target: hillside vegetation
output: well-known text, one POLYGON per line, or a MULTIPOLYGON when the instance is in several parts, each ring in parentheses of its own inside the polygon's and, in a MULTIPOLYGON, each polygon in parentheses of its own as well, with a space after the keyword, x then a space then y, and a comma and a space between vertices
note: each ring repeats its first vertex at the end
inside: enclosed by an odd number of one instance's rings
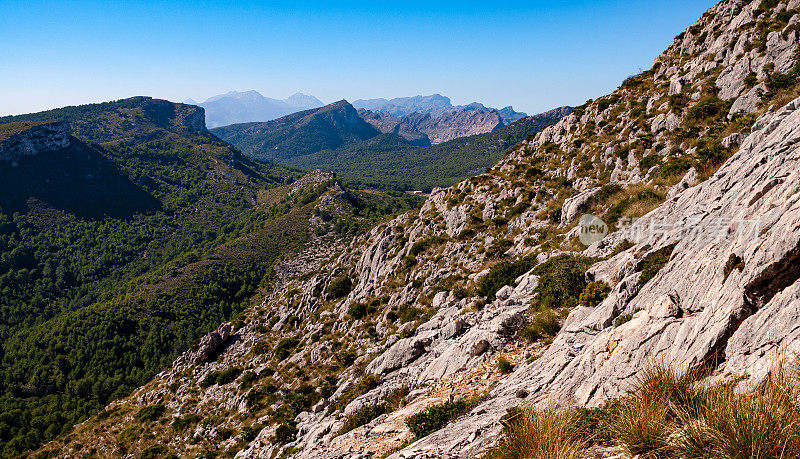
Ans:
POLYGON ((366 186, 403 191, 410 190, 420 190, 428 192, 435 186, 449 186, 465 178, 482 172, 497 162, 507 150, 545 127, 558 121, 559 115, 527 117, 492 132, 460 138, 428 147, 414 147, 394 134, 384 134, 361 143, 290 158, 283 162, 288 165, 301 168, 319 168, 336 171, 345 182, 366 186))
MULTIPOLYGON (((162 374, 40 450, 50 455, 100 454, 273 457, 480 457, 500 445, 498 454, 510 453, 538 426, 592 443, 590 453, 602 457, 668 456, 678 451, 725 457, 778 457, 794 450, 797 410, 792 383, 766 390, 782 350, 798 348, 800 311, 799 227, 800 51, 800 1, 723 0, 682 32, 645 72, 627 79, 611 94, 597 98, 510 150, 496 165, 449 188, 434 190, 422 206, 379 224, 348 244, 334 243, 312 257, 323 245, 277 265, 276 271, 290 272, 257 304, 243 312, 241 324, 224 325, 204 338, 204 343, 235 329, 228 344, 211 358, 198 359, 195 351, 185 352, 162 374), (713 375, 716 379, 685 383, 685 378, 662 378, 669 390, 640 398, 637 383, 656 358, 665 360, 677 375, 713 375), (579 238, 581 213, 603 217, 612 233, 587 248, 579 238), (522 435, 515 435, 508 412, 523 412, 522 435), (562 403, 566 412, 589 415, 559 417, 560 410, 535 411, 549 403, 562 403), (761 226, 740 238, 734 225, 754 221, 761 226), (621 401, 621 411, 593 412, 609 400, 621 401), (761 438, 762 450, 735 448, 761 438), (714 407, 736 407, 737 416, 721 415, 714 407), (681 439, 698 440, 693 451, 681 439), (787 449, 773 449, 777 437, 787 449), (609 433, 597 441, 588 434, 609 433)), ((583 454, 581 443, 558 451, 583 454)))
POLYGON ((146 382, 201 336, 250 306, 254 294, 267 290, 275 274, 271 266, 284 255, 294 253, 319 236, 342 237, 360 230, 367 222, 413 205, 412 199, 340 189, 331 175, 316 175, 317 179, 295 182, 303 173, 250 160, 207 133, 195 107, 142 98, 13 117, 13 133, 25 132, 19 124, 53 118, 71 123, 75 137, 68 148, 19 158, 16 165, 0 161, 0 377, 0 450, 3 456, 14 456, 58 435, 103 406, 146 382), (319 197, 333 193, 343 202, 327 210, 320 206, 319 197), (313 227, 311 221, 322 211, 326 220, 313 227))

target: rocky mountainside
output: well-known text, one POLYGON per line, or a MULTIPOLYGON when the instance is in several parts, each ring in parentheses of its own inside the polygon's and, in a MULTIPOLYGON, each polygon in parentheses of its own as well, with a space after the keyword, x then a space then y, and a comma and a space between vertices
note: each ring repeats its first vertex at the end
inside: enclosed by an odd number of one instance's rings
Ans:
POLYGON ((414 112, 401 118, 395 117, 385 112, 373 112, 363 109, 359 109, 359 114, 369 123, 384 133, 392 133, 401 136, 416 146, 428 146, 432 144, 437 144, 461 137, 491 132, 505 126, 498 111, 483 112, 476 110, 446 112, 434 118, 428 113, 414 112))
POLYGON ((324 105, 320 100, 313 96, 297 93, 282 100, 265 97, 256 91, 234 91, 211 97, 201 104, 190 100, 185 102, 203 107, 206 112, 206 125, 210 128, 248 122, 263 122, 271 120, 297 112, 320 107, 324 105))
POLYGON ((396 98, 389 100, 381 98, 375 99, 357 100, 352 103, 354 107, 374 112, 380 112, 389 117, 401 118, 417 113, 424 115, 429 115, 433 118, 438 118, 445 114, 477 111, 483 113, 497 112, 504 124, 509 124, 527 116, 525 113, 517 112, 510 106, 499 109, 487 107, 480 103, 476 102, 463 106, 454 106, 449 98, 438 94, 426 96, 416 95, 418 96, 396 98))
POLYGON ((476 102, 463 106, 453 106, 449 98, 436 94, 429 96, 419 96, 391 99, 393 100, 380 99, 358 100, 353 103, 363 118, 383 133, 391 133, 399 135, 415 145, 422 146, 434 145, 461 137, 491 132, 527 116, 525 113, 515 112, 511 106, 498 110, 476 102))
POLYGON ((800 119, 799 1, 723 0, 678 36, 650 69, 623 82, 616 92, 587 103, 510 151, 493 169, 445 189, 435 189, 422 208, 379 225, 346 246, 327 246, 283 266, 280 284, 238 324, 224 325, 143 387, 44 448, 53 455, 70 456, 86 449, 102 454, 173 453, 180 455, 221 454, 242 457, 477 457, 492 448, 503 434, 501 419, 511 407, 557 403, 593 406, 626 393, 639 373, 660 359, 679 368, 700 368, 748 389, 763 379, 776 360, 797 350, 798 284, 800 119), (581 213, 592 214, 606 222, 592 227, 578 224, 581 213), (612 233, 598 241, 594 236, 604 225, 612 233))
POLYGON ((60 121, 68 122, 72 135, 88 141, 97 142, 123 141, 128 144, 141 143, 156 140, 171 140, 188 136, 209 136, 204 121, 204 109, 194 106, 142 96, 104 103, 65 107, 32 114, 16 115, 0 117, 0 123, 7 124, 17 121, 33 122, 60 121))
POLYGON ((136 213, 145 213, 155 211, 161 207, 157 199, 140 189, 107 158, 103 149, 85 143, 71 136, 69 124, 65 122, 34 122, 18 121, 0 125, 0 129, 10 135, 0 142, 0 210, 10 214, 16 212, 45 213, 46 209, 87 218, 115 217, 120 218, 129 217, 136 213))

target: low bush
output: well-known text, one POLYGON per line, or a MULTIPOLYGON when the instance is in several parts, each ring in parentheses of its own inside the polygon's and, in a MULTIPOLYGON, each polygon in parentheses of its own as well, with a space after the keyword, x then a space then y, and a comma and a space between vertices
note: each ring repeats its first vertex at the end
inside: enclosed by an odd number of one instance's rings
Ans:
POLYGON ((514 372, 514 365, 508 360, 504 357, 500 357, 498 360, 497 365, 498 372, 502 374, 508 374, 514 372))
POLYGON ((284 444, 294 442, 296 438, 298 431, 297 427, 291 424, 287 423, 283 423, 278 426, 275 433, 275 443, 280 444, 284 444))
POLYGON ((521 329, 520 336, 532 342, 538 341, 546 337, 551 337, 556 335, 560 329, 560 324, 557 316, 550 308, 545 308, 535 313, 531 320, 521 329))
POLYGON ((543 307, 571 307, 578 304, 578 297, 587 285, 585 278, 585 272, 596 260, 592 258, 566 255, 559 255, 548 260, 535 268, 533 273, 539 276, 539 283, 536 289, 536 305, 543 307))
POLYGON ((344 423, 336 435, 341 435, 362 426, 367 424, 381 415, 389 411, 387 404, 379 404, 366 406, 354 412, 345 418, 344 423))
POLYGON ((608 296, 611 291, 611 287, 604 281, 593 281, 586 286, 579 296, 579 305, 587 307, 593 307, 598 305, 608 296))
POLYGON ((217 384, 222 385, 235 381, 238 377, 243 371, 241 367, 232 367, 227 369, 220 372, 217 378, 217 384))
POLYGON ((282 339, 278 342, 273 350, 275 357, 279 360, 283 360, 287 358, 291 355, 291 351, 295 349, 299 343, 299 339, 292 337, 288 337, 282 339))
POLYGON ((719 115, 724 110, 725 102, 715 96, 707 96, 699 101, 691 108, 689 110, 687 115, 689 119, 694 119, 701 120, 719 115))
POLYGON ((337 299, 345 296, 351 292, 352 286, 352 282, 350 278, 346 276, 340 276, 332 280, 326 290, 329 297, 333 299, 337 299))
POLYGON ((675 243, 661 248, 649 254, 642 260, 641 273, 638 283, 641 288, 648 283, 668 262, 675 247, 675 243))
POLYGON ((731 254, 724 268, 724 278, 723 283, 734 270, 743 270, 745 266, 742 258, 735 254, 731 254))
POLYGON ((358 397, 368 392, 381 384, 382 381, 379 375, 367 374, 358 382, 349 387, 344 393, 341 398, 331 405, 332 411, 343 411, 346 406, 352 401, 358 397))
POLYGON ((528 271, 535 266, 537 262, 535 256, 529 256, 514 262, 501 262, 493 266, 490 270, 479 282, 477 293, 491 301, 495 300, 495 295, 498 290, 504 286, 512 284, 517 278, 528 271))
POLYGON ((354 319, 358 320, 362 318, 367 315, 367 307, 363 303, 357 302, 351 305, 348 310, 349 315, 354 319))
POLYGON ((165 405, 161 404, 156 404, 143 407, 139 410, 135 416, 136 421, 141 422, 147 422, 154 421, 158 419, 162 416, 166 409, 165 405))
POLYGON ((506 239, 496 239, 492 244, 485 252, 487 258, 497 258, 503 256, 513 245, 513 241, 506 239))
POLYGON ((417 439, 425 436, 440 429, 453 419, 471 408, 474 403, 464 400, 457 400, 438 405, 434 405, 429 407, 423 411, 416 413, 408 417, 405 422, 417 439))

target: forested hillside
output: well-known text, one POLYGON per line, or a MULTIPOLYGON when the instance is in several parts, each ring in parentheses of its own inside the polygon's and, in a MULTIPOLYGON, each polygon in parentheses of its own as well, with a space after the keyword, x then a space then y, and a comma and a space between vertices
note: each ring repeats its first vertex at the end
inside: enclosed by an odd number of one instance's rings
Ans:
POLYGON ((60 109, 41 113, 0 119, 7 160, 0 160, 0 446, 3 457, 16 455, 56 436, 101 407, 147 381, 202 335, 250 306, 252 296, 269 288, 273 262, 327 233, 340 238, 378 216, 409 207, 413 202, 382 194, 350 192, 339 187, 332 176, 323 174, 295 182, 303 173, 250 160, 206 132, 201 108, 137 97, 116 102, 60 109), (66 122, 73 133, 67 147, 52 146, 40 152, 15 149, 14 136, 29 136, 18 145, 57 145, 25 125, 35 126, 46 119, 66 122), (321 210, 319 197, 334 191, 343 204, 325 213, 327 222, 311 227, 321 210))
POLYGON ((303 168, 320 168, 337 172, 348 183, 395 190, 419 190, 428 191, 437 186, 449 186, 465 178, 482 172, 496 163, 508 149, 559 120, 570 112, 569 107, 525 118, 492 132, 456 139, 428 147, 415 147, 395 134, 384 134, 369 140, 356 144, 287 159, 284 163, 291 166, 303 168))

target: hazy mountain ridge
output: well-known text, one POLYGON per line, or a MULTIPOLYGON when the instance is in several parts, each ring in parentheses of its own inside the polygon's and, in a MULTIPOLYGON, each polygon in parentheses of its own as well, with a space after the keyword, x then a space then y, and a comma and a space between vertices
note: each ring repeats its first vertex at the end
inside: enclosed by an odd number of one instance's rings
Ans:
POLYGON ((481 103, 475 102, 462 106, 454 106, 448 97, 437 94, 426 96, 419 95, 408 97, 400 97, 389 100, 383 98, 373 99, 358 99, 351 104, 358 109, 364 109, 375 112, 382 112, 392 117, 401 118, 415 113, 430 114, 433 119, 451 112, 459 112, 478 111, 486 113, 498 112, 505 125, 527 116, 525 113, 515 112, 511 106, 498 109, 487 107, 481 103))
POLYGON ((300 93, 296 93, 282 100, 265 97, 256 91, 251 90, 242 92, 234 91, 208 98, 205 102, 199 103, 192 101, 187 101, 206 109, 206 125, 210 128, 234 124, 250 122, 262 122, 271 120, 297 112, 323 106, 324 104, 316 97, 300 93))

